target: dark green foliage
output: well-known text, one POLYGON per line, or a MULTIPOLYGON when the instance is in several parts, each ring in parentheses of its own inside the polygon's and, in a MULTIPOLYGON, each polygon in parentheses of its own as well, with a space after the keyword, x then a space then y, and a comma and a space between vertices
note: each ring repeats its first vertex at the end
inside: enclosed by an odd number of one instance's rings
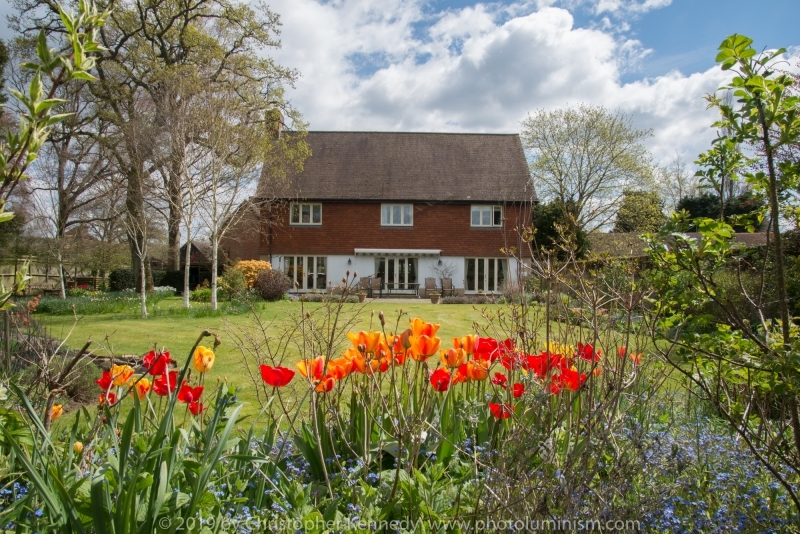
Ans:
POLYGON ((261 298, 267 301, 275 301, 280 300, 291 287, 291 280, 281 271, 274 269, 263 270, 258 273, 255 285, 256 290, 261 298))
POLYGON ((127 289, 135 289, 135 279, 133 271, 130 269, 116 269, 118 270, 111 271, 109 275, 109 287, 111 291, 121 291, 127 289))
POLYGON ((623 198, 619 207, 613 232, 624 233, 630 232, 645 233, 656 232, 668 220, 663 211, 663 202, 660 196, 654 192, 625 190, 623 194, 623 198))
POLYGON ((164 285, 163 282, 166 272, 165 270, 152 270, 153 286, 157 287, 164 285))
POLYGON ((181 270, 168 270, 162 272, 164 273, 159 283, 155 283, 155 271, 154 274, 154 286, 169 286, 175 288, 178 294, 181 294, 184 286, 184 272, 181 270))
POLYGON ((577 225, 575 203, 571 201, 565 203, 559 200, 555 200, 549 203, 539 204, 534 207, 532 215, 532 225, 534 229, 533 242, 534 250, 540 253, 552 252, 560 259, 564 259, 573 251, 578 258, 583 257, 589 248, 588 233, 577 225))
POLYGON ((0 105, 7 103, 7 97, 4 92, 5 86, 5 80, 4 73, 9 60, 8 49, 4 42, 0 39, 0 105))
MULTIPOLYGON (((746 192, 733 198, 725 204, 725 222, 732 225, 736 232, 747 231, 744 224, 734 224, 736 217, 754 215, 763 209, 765 205, 764 200, 755 196, 750 192, 746 192)), ((692 218, 703 218, 718 219, 720 212, 720 201, 717 195, 710 193, 705 193, 696 196, 684 197, 676 207, 676 211, 687 210, 692 218)))

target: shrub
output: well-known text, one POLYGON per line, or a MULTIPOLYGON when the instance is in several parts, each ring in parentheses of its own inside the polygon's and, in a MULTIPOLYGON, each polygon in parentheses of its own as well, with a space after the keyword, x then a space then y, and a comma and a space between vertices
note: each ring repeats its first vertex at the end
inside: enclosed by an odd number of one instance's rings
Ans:
POLYGON ((235 268, 228 268, 218 281, 220 291, 221 290, 227 294, 229 300, 232 300, 234 295, 244 292, 248 288, 248 283, 244 273, 241 269, 235 268))
POLYGON ((111 291, 122 291, 126 289, 135 289, 135 279, 133 271, 130 269, 116 269, 118 270, 111 271, 109 275, 109 287, 111 291))
POLYGON ((165 270, 151 270, 154 287, 155 286, 160 286, 164 283, 164 279, 166 272, 165 270))
POLYGON ((256 281, 255 288, 261 298, 267 301, 273 301, 280 300, 291 287, 291 280, 282 272, 271 269, 259 271, 256 281))
POLYGON ((271 270, 272 268, 270 262, 258 260, 240 260, 232 267, 239 270, 243 273, 247 283, 247 287, 251 287, 255 286, 259 272, 263 270, 271 270))
POLYGON ((209 288, 200 287, 190 293, 190 301, 197 302, 211 302, 211 289, 209 288))
POLYGON ((169 286, 176 288, 176 292, 180 294, 182 291, 184 284, 184 272, 181 270, 166 270, 160 282, 156 283, 154 275, 154 285, 169 286))
POLYGON ((492 304, 497 302, 497 300, 488 296, 482 295, 466 295, 462 296, 452 296, 441 298, 441 304, 492 304))

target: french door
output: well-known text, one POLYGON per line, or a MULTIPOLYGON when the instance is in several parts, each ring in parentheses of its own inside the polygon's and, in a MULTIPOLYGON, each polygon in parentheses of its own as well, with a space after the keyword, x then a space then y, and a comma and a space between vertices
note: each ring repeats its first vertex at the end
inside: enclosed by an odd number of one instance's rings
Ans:
POLYGON ((381 278, 385 288, 390 290, 401 289, 415 289, 418 281, 417 274, 418 258, 396 257, 379 257, 375 259, 375 272, 377 277, 381 278))
POLYGON ((326 289, 327 278, 326 275, 326 256, 287 256, 284 258, 285 274, 293 281, 293 289, 298 290, 308 290, 315 289, 322 290, 326 289))
POLYGON ((497 292, 502 290, 502 287, 507 275, 507 260, 504 258, 467 258, 465 261, 465 292, 497 292))

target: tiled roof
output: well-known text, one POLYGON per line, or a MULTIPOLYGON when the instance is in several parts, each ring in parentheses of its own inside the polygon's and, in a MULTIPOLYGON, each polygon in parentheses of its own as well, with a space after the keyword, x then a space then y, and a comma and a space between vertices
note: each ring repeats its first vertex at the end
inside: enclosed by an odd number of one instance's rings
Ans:
MULTIPOLYGON (((535 196, 527 163, 519 137, 515 134, 396 133, 389 132, 309 132, 306 139, 313 153, 306 161, 302 172, 290 176, 289 193, 283 192, 272 196, 321 200, 439 201, 471 202, 532 201, 535 196)), ((269 183, 263 174, 259 188, 260 196, 270 196, 269 183)))

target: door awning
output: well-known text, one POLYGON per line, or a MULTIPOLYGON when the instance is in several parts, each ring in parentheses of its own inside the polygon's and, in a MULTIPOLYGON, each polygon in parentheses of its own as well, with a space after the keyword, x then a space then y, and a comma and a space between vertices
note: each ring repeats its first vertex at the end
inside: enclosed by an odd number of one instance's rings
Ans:
POLYGON ((388 256, 411 257, 440 257, 441 249, 376 249, 356 248, 353 253, 357 256, 388 256))

